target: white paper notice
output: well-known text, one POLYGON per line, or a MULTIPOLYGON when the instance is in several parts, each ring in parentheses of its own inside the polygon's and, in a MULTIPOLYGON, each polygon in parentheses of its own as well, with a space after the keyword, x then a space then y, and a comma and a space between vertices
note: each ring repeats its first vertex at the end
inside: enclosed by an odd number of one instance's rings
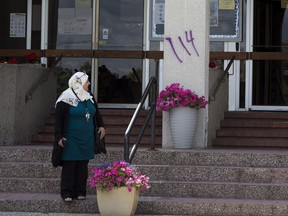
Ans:
POLYGON ((25 32, 26 26, 26 13, 10 13, 10 37, 25 38, 26 34, 26 30, 25 32))
POLYGON ((59 9, 58 18, 58 34, 73 34, 84 35, 91 34, 92 32, 92 22, 91 9, 81 9, 77 10, 73 9, 59 9))
POLYGON ((281 8, 288 8, 288 0, 281 0, 281 8))

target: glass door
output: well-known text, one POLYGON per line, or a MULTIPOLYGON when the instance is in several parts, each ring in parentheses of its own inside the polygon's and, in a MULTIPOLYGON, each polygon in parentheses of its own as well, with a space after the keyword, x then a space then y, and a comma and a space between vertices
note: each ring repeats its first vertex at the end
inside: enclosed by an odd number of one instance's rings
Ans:
POLYGON ((83 0, 79 1, 61 0, 49 1, 49 26, 48 49, 53 50, 71 50, 71 57, 63 57, 57 65, 62 69, 58 74, 58 93, 61 93, 67 86, 67 79, 77 70, 86 71, 91 79, 91 90, 94 94, 100 106, 110 108, 125 108, 136 107, 140 100, 142 93, 143 67, 143 58, 139 54, 143 52, 144 18, 144 0, 83 0), (88 55, 76 56, 73 51, 81 50, 88 55), (134 53, 141 58, 135 58, 134 53))
MULTIPOLYGON (((78 1, 62 0, 54 0, 49 2, 49 16, 48 21, 49 25, 48 34, 48 49, 53 50, 92 50, 92 34, 93 12, 93 0, 78 1)), ((59 69, 57 76, 57 94, 59 94, 68 87, 67 84, 70 77, 76 71, 85 71, 89 75, 90 79, 93 75, 91 68, 91 63, 92 59, 89 57, 63 57, 57 65, 59 69)), ((49 61, 50 65, 54 63, 55 59, 54 58, 49 61)))
POLYGON ((253 56, 255 54, 252 65, 253 70, 252 81, 252 93, 251 97, 252 103, 251 110, 288 110, 288 61, 284 59, 280 60, 274 57, 282 53, 288 53, 288 10, 286 1, 276 0, 272 1, 268 0, 254 0, 254 6, 253 49, 253 56), (257 59, 257 52, 261 52, 261 58, 257 59))
MULTIPOLYGON (((113 0, 99 0, 98 42, 98 50, 110 50, 112 53, 116 51, 143 51, 144 17, 144 0, 121 0, 117 1, 113 0)), ((102 106, 111 107, 130 107, 137 103, 138 104, 140 100, 142 92, 143 68, 143 59, 138 59, 132 58, 130 59, 118 57, 120 58, 101 58, 97 59, 98 63, 98 77, 97 94, 98 102, 102 106)))

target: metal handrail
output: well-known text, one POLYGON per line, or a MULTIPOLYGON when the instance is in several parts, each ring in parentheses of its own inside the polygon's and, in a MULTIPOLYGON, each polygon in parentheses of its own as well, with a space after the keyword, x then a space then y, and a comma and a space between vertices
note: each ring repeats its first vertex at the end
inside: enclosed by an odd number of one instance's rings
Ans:
POLYGON ((150 149, 153 150, 155 149, 155 138, 156 116, 156 93, 157 81, 155 77, 151 77, 149 82, 142 96, 140 103, 138 104, 136 109, 127 128, 125 132, 124 139, 124 160, 127 162, 131 163, 135 155, 140 142, 143 136, 145 130, 148 124, 150 119, 151 119, 151 126, 150 149), (149 112, 141 129, 140 133, 139 133, 135 143, 132 148, 130 154, 129 153, 129 137, 132 129, 138 116, 140 111, 142 108, 145 101, 150 94, 149 94, 151 89, 152 89, 151 98, 151 104, 149 112))
POLYGON ((209 95, 209 101, 213 101, 215 100, 215 96, 222 83, 225 81, 225 75, 229 75, 229 73, 228 73, 231 66, 234 61, 235 57, 235 55, 233 55, 226 68, 219 76, 215 83, 213 88, 212 89, 211 93, 209 95))
MULTIPOLYGON (((25 96, 25 101, 26 103, 33 98, 32 97, 33 94, 40 85, 47 80, 48 74, 48 72, 43 72, 39 78, 34 82, 27 92, 25 96)), ((59 56, 52 66, 49 68, 54 68, 62 58, 64 56, 59 56)))

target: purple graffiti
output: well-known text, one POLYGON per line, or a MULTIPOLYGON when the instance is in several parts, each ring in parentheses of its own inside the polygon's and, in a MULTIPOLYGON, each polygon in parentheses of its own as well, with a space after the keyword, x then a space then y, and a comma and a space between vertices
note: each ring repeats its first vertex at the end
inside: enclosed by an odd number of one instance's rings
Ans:
MULTIPOLYGON (((190 33, 189 36, 187 31, 185 31, 186 38, 186 42, 190 43, 191 42, 192 47, 196 53, 196 54, 199 58, 199 54, 197 49, 194 43, 194 38, 191 30, 188 32, 190 33)), ((166 37, 165 39, 168 41, 174 53, 174 54, 178 60, 179 61, 182 63, 183 62, 178 55, 176 51, 171 37, 166 37)), ((181 37, 179 36, 178 35, 178 39, 180 43, 185 50, 188 54, 190 57, 191 55, 191 53, 185 45, 181 37)))
POLYGON ((172 39, 173 38, 169 37, 164 38, 168 41, 174 53, 178 60, 182 63, 183 62, 179 57, 176 51, 172 42, 172 39))
POLYGON ((186 32, 185 30, 186 38, 187 42, 191 42, 192 46, 198 57, 199 57, 199 54, 195 46, 194 42, 194 38, 191 29, 189 33, 190 33, 190 38, 188 38, 187 30, 186 32))
POLYGON ((191 54, 187 48, 184 44, 181 37, 179 35, 178 38, 181 44, 188 54, 191 56, 191 54))

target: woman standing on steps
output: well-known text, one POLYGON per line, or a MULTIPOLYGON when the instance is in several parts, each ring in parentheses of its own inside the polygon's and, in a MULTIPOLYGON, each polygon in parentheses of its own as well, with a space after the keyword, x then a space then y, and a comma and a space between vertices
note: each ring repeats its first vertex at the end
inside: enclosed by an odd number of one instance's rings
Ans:
POLYGON ((101 140, 105 135, 105 130, 103 121, 96 102, 92 94, 88 91, 90 83, 87 74, 83 72, 77 72, 69 79, 68 84, 69 88, 64 91, 59 97, 56 102, 55 121, 55 141, 59 146, 63 147, 62 162, 61 185, 61 196, 64 201, 70 202, 74 199, 82 200, 86 199, 86 187, 88 175, 88 166, 89 160, 94 159, 94 131, 96 127, 100 128, 96 132, 100 134, 101 140))

